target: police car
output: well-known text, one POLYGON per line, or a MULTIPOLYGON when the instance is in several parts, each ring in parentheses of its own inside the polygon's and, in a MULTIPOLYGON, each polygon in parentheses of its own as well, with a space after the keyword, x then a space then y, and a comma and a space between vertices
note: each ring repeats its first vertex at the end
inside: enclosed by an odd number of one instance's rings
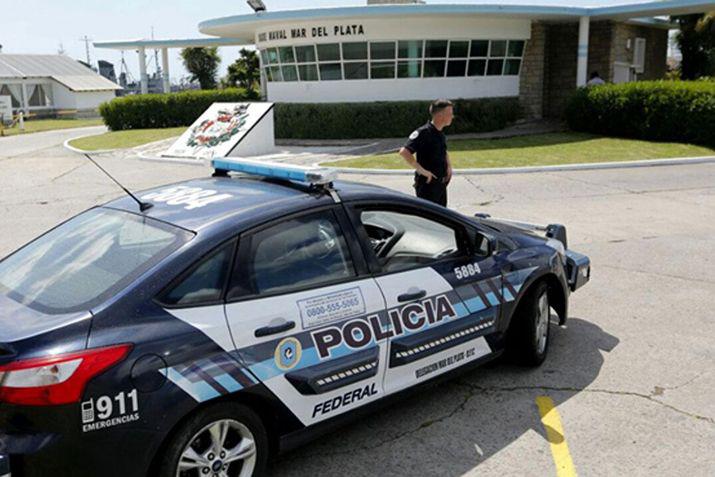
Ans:
POLYGON ((561 226, 538 227, 492 219, 487 216, 468 217, 418 199, 372 185, 335 181, 328 170, 216 159, 214 177, 147 190, 136 198, 126 197, 89 210, 56 227, 0 262, 0 476, 251 476, 263 474, 272 455, 294 447, 407 390, 506 354, 523 365, 539 365, 548 354, 550 309, 565 323, 569 294, 590 280, 590 259, 566 248, 566 229, 561 226))

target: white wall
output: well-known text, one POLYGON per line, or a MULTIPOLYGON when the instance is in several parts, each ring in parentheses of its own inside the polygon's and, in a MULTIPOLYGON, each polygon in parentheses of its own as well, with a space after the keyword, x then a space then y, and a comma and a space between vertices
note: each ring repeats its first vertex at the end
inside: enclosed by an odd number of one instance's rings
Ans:
POLYGON ((354 80, 311 82, 268 82, 268 97, 270 102, 306 102, 310 103, 418 100, 432 100, 443 97, 452 99, 469 98, 519 96, 519 76, 448 78, 354 80))
POLYGON ((115 91, 108 91, 73 92, 63 85, 54 81, 52 86, 54 106, 57 109, 83 110, 88 109, 97 109, 100 104, 115 98, 115 91))
POLYGON ((531 31, 531 19, 511 19, 480 17, 459 18, 435 16, 426 16, 401 21, 394 18, 377 19, 373 18, 366 19, 356 18, 342 21, 338 20, 327 22, 292 22, 257 30, 256 43, 258 48, 293 45, 358 41, 441 39, 457 40, 462 39, 529 39, 531 31), (334 27, 341 26, 363 25, 364 35, 334 35, 334 27), (285 30, 289 37, 287 40, 259 41, 262 33, 285 30), (296 28, 306 28, 309 37, 304 39, 290 39, 291 30, 296 28), (311 37, 313 27, 322 27, 327 31, 328 37, 311 37))
POLYGON ((90 92, 79 92, 75 93, 76 97, 76 109, 82 110, 85 109, 97 109, 101 103, 112 100, 115 96, 115 91, 92 91, 90 92))

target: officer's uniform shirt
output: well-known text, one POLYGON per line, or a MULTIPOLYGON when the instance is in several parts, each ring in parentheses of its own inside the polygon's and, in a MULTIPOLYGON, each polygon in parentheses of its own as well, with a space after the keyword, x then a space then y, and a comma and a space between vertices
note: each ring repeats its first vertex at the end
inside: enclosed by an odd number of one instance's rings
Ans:
POLYGON ((445 134, 437 129, 430 121, 413 132, 404 147, 416 156, 417 163, 430 172, 436 177, 428 183, 427 178, 415 172, 415 185, 416 195, 420 198, 425 199, 443 206, 447 206, 447 189, 445 181, 447 174, 447 143, 445 134))
MULTIPOLYGON (((416 156, 417 162, 425 169, 433 173, 440 183, 447 174, 447 143, 445 134, 437 129, 430 121, 413 132, 404 147, 416 156)), ((418 182, 425 180, 424 176, 417 177, 418 182)))

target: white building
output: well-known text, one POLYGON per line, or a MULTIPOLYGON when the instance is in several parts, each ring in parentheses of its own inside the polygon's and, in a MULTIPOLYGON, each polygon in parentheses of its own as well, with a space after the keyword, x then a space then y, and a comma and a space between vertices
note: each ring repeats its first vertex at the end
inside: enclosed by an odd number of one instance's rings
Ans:
POLYGON ((13 109, 17 112, 22 111, 26 113, 51 114, 64 111, 80 113, 95 112, 101 103, 113 99, 120 86, 106 79, 80 63, 63 55, 37 55, 5 54, 0 53, 0 96, 8 95, 12 98, 13 109))
POLYGON ((145 48, 154 47, 168 48, 193 42, 193 46, 208 46, 216 43, 255 45, 260 52, 262 73, 262 89, 269 101, 296 103, 428 100, 438 97, 461 98, 518 97, 529 117, 560 116, 568 97, 579 86, 585 85, 590 74, 597 72, 605 81, 612 82, 658 79, 665 77, 669 29, 675 28, 666 16, 715 10, 715 0, 624 0, 623 4, 613 5, 577 0, 568 3, 551 0, 512 0, 508 3, 425 4, 414 0, 370 0, 363 6, 269 11, 206 20, 199 24, 199 31, 214 38, 188 40, 99 42, 97 47, 139 50, 141 67, 145 48))

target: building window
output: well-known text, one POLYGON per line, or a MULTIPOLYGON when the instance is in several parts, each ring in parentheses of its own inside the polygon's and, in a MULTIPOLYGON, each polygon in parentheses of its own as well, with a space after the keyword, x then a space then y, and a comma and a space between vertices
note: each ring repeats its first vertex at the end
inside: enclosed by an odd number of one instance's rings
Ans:
POLYGON ((279 50, 280 61, 282 64, 291 63, 295 63, 295 58, 294 54, 293 47, 281 47, 279 50))
POLYGON ((345 79, 347 80, 368 79, 368 62, 346 62, 344 65, 344 69, 345 79))
POLYGON ((307 46, 297 46, 295 47, 297 62, 300 63, 306 63, 315 62, 316 60, 315 45, 309 45, 307 46))
POLYGON ((470 59, 469 63, 468 76, 484 76, 486 69, 486 59, 470 59))
POLYGON ((279 63, 279 58, 278 54, 277 49, 273 48, 268 50, 267 51, 267 63, 270 64, 275 64, 279 63))
POLYGON ((340 61, 341 57, 340 50, 340 44, 337 43, 333 44, 327 44, 317 45, 318 57, 319 62, 332 61, 340 61))
POLYGON ((525 41, 521 40, 517 41, 509 41, 508 48, 508 55, 506 56, 520 58, 522 57, 525 44, 525 41))
POLYGON ((488 56, 489 46, 489 40, 472 40, 471 43, 470 57, 476 57, 483 58, 488 56))
POLYGON ((491 41, 490 46, 490 57, 504 57, 506 53, 506 49, 507 41, 503 40, 497 41, 491 41))
POLYGON ((449 41, 449 60, 447 66, 447 77, 462 77, 466 76, 469 53, 470 43, 469 41, 449 41))
POLYGON ((372 42, 370 45, 370 56, 371 60, 394 60, 396 56, 396 47, 395 42, 372 42))
POLYGON ((342 43, 343 55, 343 59, 347 61, 350 60, 368 60, 368 50, 366 42, 357 42, 355 43, 342 43))
POLYGON ((294 81, 298 81, 298 76, 297 69, 295 65, 285 65, 281 68, 283 79, 283 81, 289 82, 294 81))
POLYGON ((425 46, 425 58, 447 58, 447 53, 448 41, 444 40, 427 40, 425 46))
POLYGON ((526 40, 490 40, 480 39, 432 40, 413 40, 337 43, 263 49, 260 53, 268 82, 293 81, 319 81, 389 79, 496 76, 519 76, 526 40))
POLYGON ((451 41, 449 45, 449 58, 464 58, 468 57, 469 43, 468 41, 451 41))
POLYGON ((306 64, 302 65, 298 65, 299 75, 300 81, 318 81, 319 79, 317 67, 315 64, 306 64))
POLYGON ((325 63, 319 65, 320 75, 320 79, 323 81, 333 81, 342 79, 342 72, 340 63, 325 63))
POLYGON ((399 54, 399 58, 417 59, 421 60, 423 56, 423 40, 409 40, 407 41, 399 41, 398 45, 399 54))
POLYGON ((273 66, 269 68, 270 74, 270 76, 274 82, 282 82, 283 80, 282 74, 281 70, 279 66, 273 66))
POLYGON ((391 62, 371 62, 370 68, 371 78, 374 79, 395 79, 395 61, 391 62))
POLYGON ((398 78, 422 78, 422 63, 421 59, 416 61, 402 61, 398 62, 398 78))
POLYGON ((426 60, 424 64, 424 78, 444 77, 445 73, 446 60, 426 60))

